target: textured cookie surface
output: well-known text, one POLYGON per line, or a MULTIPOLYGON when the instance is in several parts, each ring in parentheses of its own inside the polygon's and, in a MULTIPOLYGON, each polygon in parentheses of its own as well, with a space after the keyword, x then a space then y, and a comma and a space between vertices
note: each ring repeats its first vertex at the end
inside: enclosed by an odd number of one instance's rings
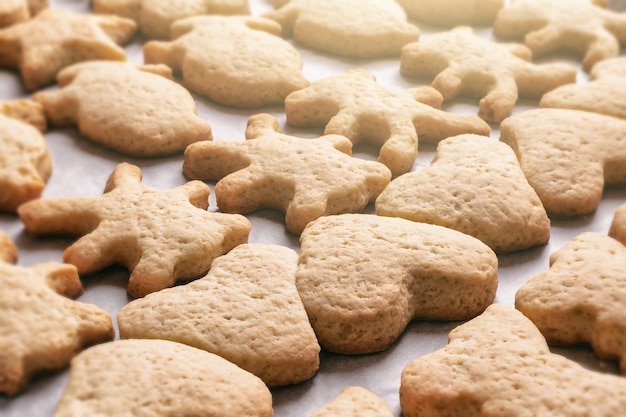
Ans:
POLYGON ((349 354, 369 353, 385 349, 395 341, 413 319, 438 320, 458 320, 470 318, 482 312, 493 300, 496 292, 498 261, 493 251, 479 240, 451 229, 402 219, 364 214, 345 214, 322 217, 309 224, 300 237, 301 248, 296 280, 297 287, 321 346, 330 351, 349 354))
POLYGON ((54 417, 95 416, 132 416, 137 417, 168 416, 206 417, 212 416, 235 417, 245 416, 254 417, 269 417, 273 415, 271 394, 260 379, 218 356, 180 343, 161 340, 122 340, 95 346, 83 352, 72 360, 69 381, 54 413, 54 417))
POLYGON ((351 386, 346 388, 332 401, 315 412, 309 417, 392 417, 393 413, 389 409, 383 400, 368 390, 358 386, 351 386))
POLYGON ((80 274, 89 274, 114 264, 122 265, 130 271, 128 291, 131 296, 138 297, 172 286, 175 282, 198 278, 206 273, 214 259, 247 240, 251 223, 241 215, 207 212, 209 187, 200 181, 191 181, 172 189, 161 191, 142 186, 140 168, 123 162, 117 166, 110 176, 102 196, 92 197, 67 197, 39 199, 20 206, 18 213, 29 233, 38 236, 55 234, 81 236, 78 240, 66 249, 63 256, 65 262, 76 265, 80 274))
POLYGON ((120 329, 120 337, 138 339, 143 338, 171 340, 193 346, 216 354, 258 376, 270 387, 298 383, 314 377, 319 365, 319 346, 295 286, 295 278, 298 256, 292 249, 276 245, 242 244, 214 261, 208 274, 202 278, 185 285, 163 290, 132 302, 121 309, 117 319, 120 329))
POLYGON ((416 359, 408 364, 402 372, 400 392, 400 404, 405 417, 442 416, 476 417, 490 416, 557 416, 570 417, 586 415, 605 417, 620 415, 626 408, 626 380, 620 377, 591 371, 560 355, 551 353, 545 340, 537 328, 520 312, 511 307, 494 304, 478 317, 454 329, 449 335, 449 343, 443 349, 416 359))
POLYGON ((176 74, 181 74, 183 84, 190 89, 222 104, 238 107, 255 107, 273 104, 282 104, 286 96, 293 91, 306 87, 309 83, 302 73, 302 61, 298 52, 290 43, 280 37, 281 29, 279 24, 272 20, 258 17, 238 16, 200 16, 178 21, 171 26, 172 42, 151 41, 144 45, 145 63, 163 63, 172 68, 176 74))
POLYGON ((0 5, 0 28, 24 21, 28 20, 42 10, 48 7, 48 0, 4 0, 0 5))
POLYGON ((462 25, 490 25, 494 20, 497 12, 504 6, 504 0, 396 0, 405 10, 410 17, 418 21, 434 25, 450 27, 462 25))

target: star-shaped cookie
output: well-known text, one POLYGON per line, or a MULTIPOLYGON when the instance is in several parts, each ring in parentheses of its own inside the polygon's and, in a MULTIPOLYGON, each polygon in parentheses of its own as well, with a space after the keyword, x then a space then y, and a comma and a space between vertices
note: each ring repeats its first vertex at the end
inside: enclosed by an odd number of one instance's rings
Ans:
POLYGON ((102 197, 53 198, 34 200, 19 207, 18 213, 30 234, 38 236, 58 234, 82 237, 64 251, 64 261, 75 265, 81 275, 95 272, 113 264, 120 264, 130 271, 128 291, 132 297, 142 297, 149 293, 169 287, 180 281, 198 278, 206 273, 214 259, 247 240, 251 226, 245 216, 207 212, 209 187, 200 181, 191 181, 170 190, 158 191, 141 185, 141 172, 138 167, 123 162, 117 166, 110 176, 102 197))
POLYGON ((290 94, 285 100, 285 111, 288 124, 294 126, 311 126, 326 125, 324 134, 338 134, 348 137, 354 144, 364 141, 380 146, 378 161, 386 165, 392 172, 394 177, 410 171, 415 161, 418 150, 418 138, 427 142, 435 143, 450 136, 466 133, 490 135, 490 126, 478 117, 448 113, 437 108, 440 104, 441 95, 429 87, 416 88, 407 90, 386 87, 377 83, 374 75, 363 69, 352 69, 343 74, 325 78, 315 82, 308 87, 290 94))
POLYGON ((54 82, 57 74, 61 69, 78 62, 97 59, 122 61, 126 60, 126 53, 120 46, 129 41, 136 31, 136 24, 132 20, 116 16, 85 14, 55 9, 46 9, 30 20, 0 30, 0 66, 19 68, 24 86, 30 92, 54 82))
POLYGON ((358 159, 351 156, 352 143, 345 137, 338 135, 326 135, 312 140, 281 134, 276 118, 268 114, 257 114, 249 118, 246 133, 247 141, 197 142, 186 148, 183 169, 184 174, 190 179, 219 180, 215 186, 216 203, 221 211, 232 213, 246 213, 262 208, 273 208, 285 212, 286 229, 290 232, 298 235, 309 222, 321 216, 363 210, 368 203, 373 201, 390 181, 391 173, 384 165, 377 162, 358 159))
POLYGON ((0 4, 0 28, 12 25, 13 24, 27 20, 34 16, 42 10, 48 7, 49 3, 48 0, 3 0, 0 4))
POLYGON ((575 82, 577 73, 576 67, 563 63, 556 63, 540 65, 531 63, 531 50, 520 44, 503 44, 477 37, 470 27, 458 27, 448 31, 434 34, 419 41, 407 45, 402 49, 401 62, 401 72, 408 76, 433 77, 432 86, 442 93, 445 100, 450 100, 464 92, 480 98, 478 115, 489 122, 498 123, 510 115, 519 97, 539 98, 547 92, 559 86, 575 82))

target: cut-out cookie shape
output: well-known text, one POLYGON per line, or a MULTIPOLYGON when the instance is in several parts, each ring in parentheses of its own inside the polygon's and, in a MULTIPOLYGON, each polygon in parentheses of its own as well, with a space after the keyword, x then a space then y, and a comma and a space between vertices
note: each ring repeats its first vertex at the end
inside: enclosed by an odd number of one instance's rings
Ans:
POLYGON ((162 340, 122 340, 91 347, 72 359, 69 379, 53 417, 97 416, 132 416, 136 417, 169 416, 202 417, 207 416, 240 417, 273 417, 271 393, 259 378, 216 355, 179 343, 162 340))
POLYGON ((288 124, 294 126, 313 126, 326 125, 324 134, 339 134, 347 137, 354 143, 367 141, 381 146, 378 161, 386 165, 397 176, 410 171, 415 161, 418 150, 418 139, 435 143, 447 137, 465 133, 490 135, 490 126, 478 117, 448 113, 437 108, 443 98, 431 87, 424 87, 405 90, 386 87, 378 84, 372 74, 362 69, 356 69, 337 76, 332 76, 315 82, 310 86, 290 94, 285 100, 285 111, 288 124))
POLYGON ((78 62, 101 59, 102 60, 126 61, 126 52, 119 46, 129 42, 136 30, 136 24, 132 20, 116 16, 84 14, 54 9, 46 9, 30 20, 0 30, 0 66, 19 68, 24 86, 30 92, 54 82, 58 72, 64 68, 78 62))
POLYGON ((504 6, 504 0, 397 0, 411 18, 423 22, 433 25, 440 26, 451 27, 463 25, 478 26, 484 26, 492 24, 498 11, 504 6))
POLYGON ((126 339, 165 339, 187 344, 216 354, 258 376, 269 386, 281 386, 302 382, 313 377, 319 366, 319 345, 296 289, 295 278, 298 256, 292 249, 276 245, 242 244, 214 261, 208 274, 204 277, 185 285, 163 290, 132 302, 121 309, 117 318, 120 330, 120 337, 126 339))
POLYGON ((413 221, 436 224, 457 230, 480 239, 497 253, 506 253, 546 243, 550 236, 550 221, 537 194, 529 184, 517 161, 515 153, 508 145, 488 137, 473 135, 461 135, 449 138, 439 143, 436 156, 429 167, 408 173, 392 181, 378 197, 375 204, 376 214, 380 215, 405 218, 413 221))
POLYGON ((626 246, 626 204, 621 204, 616 210, 608 232, 608 235, 619 241, 626 246))
POLYGON ((622 57, 605 59, 594 65, 589 75, 589 82, 585 84, 570 84, 559 87, 547 93, 541 98, 540 107, 547 108, 565 108, 588 111, 626 119, 626 58, 622 57))
POLYGON ((311 417, 392 417, 393 413, 389 409, 383 400, 368 390, 358 386, 351 386, 346 388, 332 401, 315 412, 311 417))
POLYGON ((298 43, 304 46, 337 55, 358 58, 370 58, 399 55, 402 47, 408 43, 418 41, 420 33, 419 29, 407 21, 406 13, 395 0, 275 0, 271 2, 277 9, 263 15, 277 21, 283 29, 283 36, 294 39, 298 43))
POLYGON ((494 303, 478 317, 452 330, 449 335, 449 343, 442 349, 414 360, 405 367, 401 375, 400 402, 403 416, 409 417, 426 416, 461 416, 465 417, 494 416, 559 416, 570 417, 588 415, 607 417, 621 415, 626 408, 626 379, 585 369, 577 363, 560 355, 551 353, 545 339, 531 321, 514 308, 494 303))
POLYGON ((300 237, 301 248, 296 280, 297 288, 321 346, 330 351, 347 354, 365 354, 386 349, 398 338, 412 320, 459 320, 471 318, 482 312, 494 299, 497 286, 497 257, 489 247, 477 239, 454 230, 435 225, 413 222, 405 219, 363 214, 345 214, 322 217, 309 224, 300 237))
POLYGON ((58 76, 59 90, 35 93, 32 100, 41 103, 51 124, 57 126, 77 125, 80 133, 85 138, 121 153, 136 156, 160 156, 183 151, 188 144, 201 140, 212 140, 211 125, 198 116, 194 98, 187 90, 172 79, 171 69, 164 65, 151 65, 139 66, 124 62, 92 61, 73 65, 61 71, 58 76))
POLYGON ((559 86, 575 82, 577 71, 575 67, 562 63, 538 65, 531 63, 531 51, 522 44, 506 44, 493 42, 476 36, 470 27, 458 27, 448 31, 431 35, 419 41, 407 45, 402 49, 401 62, 401 72, 408 76, 433 77, 432 86, 442 93, 445 100, 451 100, 463 92, 480 97, 478 116, 490 122, 498 123, 511 114, 519 96, 539 98, 547 92, 559 86))
POLYGON ((171 26, 172 42, 151 41, 144 45, 145 63, 160 63, 168 65, 177 74, 182 75, 182 83, 188 88, 221 104, 238 107, 256 107, 275 104, 282 104, 286 96, 293 91, 306 87, 309 83, 302 73, 302 61, 298 51, 289 43, 280 37, 281 29, 279 24, 272 20, 258 17, 238 16, 199 16, 178 21, 171 26))
POLYGON ((248 0, 92 0, 93 9, 97 13, 110 13, 130 18, 137 22, 142 33, 147 39, 169 39, 171 26, 175 21, 194 16, 207 14, 228 15, 250 15, 250 8, 248 0))
POLYGON ((352 142, 341 135, 327 135, 314 139, 305 139, 282 134, 275 118, 268 114, 257 114, 249 118, 245 141, 231 142, 219 142, 207 141, 194 143, 186 149, 183 167, 184 174, 190 179, 219 180, 215 186, 217 205, 221 211, 231 213, 247 213, 262 208, 272 208, 285 212, 286 229, 291 233, 299 234, 309 222, 321 216, 349 212, 359 212, 377 197, 391 179, 391 173, 384 165, 376 162, 351 157, 352 142))
POLYGON ((6 235, 0 232, 0 392, 12 396, 17 394, 25 388, 34 375, 49 371, 55 371, 67 366, 74 355, 87 346, 113 339, 114 332, 110 316, 104 311, 93 305, 75 301, 67 297, 75 298, 84 291, 75 266, 51 262, 37 264, 27 268, 11 264, 17 257, 17 251, 14 245, 6 235))
POLYGON ((626 42, 626 14, 612 11, 595 5, 589 0, 566 0, 554 1, 532 0, 512 0, 510 4, 499 11, 494 22, 493 29, 495 35, 502 38, 517 39, 524 38, 525 45, 529 47, 535 57, 565 49, 584 55, 582 62, 583 67, 587 72, 600 60, 618 56, 620 49, 620 43, 626 42))
POLYGON ((3 0, 0 4, 0 28, 28 20, 44 9, 48 7, 49 3, 48 0, 3 0))
POLYGON ((550 344, 563 345, 576 345, 588 342, 601 359, 620 359, 621 374, 626 374, 626 313, 624 309, 626 302, 626 248, 623 244, 608 236, 596 233, 586 232, 577 236, 564 247, 552 254, 550 258, 550 269, 537 275, 525 283, 516 293, 515 306, 536 325, 550 344))
POLYGON ((598 206, 605 185, 626 184, 626 138, 624 134, 626 127, 626 121, 612 117, 589 112, 565 109, 533 109, 510 117, 501 124, 501 140, 511 146, 515 151, 521 167, 531 185, 537 193, 549 215, 568 217, 577 217, 593 213, 598 206))
POLYGON ((128 293, 135 298, 172 286, 177 282, 198 278, 206 273, 214 259, 247 240, 251 225, 245 217, 238 215, 207 212, 209 187, 200 181, 191 181, 170 190, 158 191, 142 185, 140 168, 123 162, 115 168, 109 178, 103 195, 98 197, 52 198, 34 200, 19 207, 18 213, 30 234, 38 236, 58 234, 82 237, 66 249, 63 255, 64 261, 77 266, 80 275, 93 273, 113 264, 120 264, 130 271, 128 293))

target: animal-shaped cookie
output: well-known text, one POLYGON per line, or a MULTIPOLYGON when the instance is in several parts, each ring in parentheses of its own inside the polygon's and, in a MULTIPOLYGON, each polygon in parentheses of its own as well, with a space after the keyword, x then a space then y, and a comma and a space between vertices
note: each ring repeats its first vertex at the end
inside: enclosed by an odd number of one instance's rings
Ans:
POLYGON ((492 24, 498 11, 504 6, 504 0, 397 0, 411 18, 415 20, 433 25, 448 27, 460 26, 460 25, 483 26, 492 24))
POLYGON ((343 390, 335 399, 315 412, 309 417, 354 417, 358 416, 363 417, 391 417, 394 415, 389 409, 383 400, 369 390, 359 386, 349 386, 343 390))
POLYGON ((501 416, 519 417, 526 416, 557 416, 568 417, 583 416, 610 417, 621 415, 626 408, 626 379, 589 370, 561 355, 551 353, 544 338, 534 324, 520 312, 511 307, 494 303, 481 315, 451 331, 448 338, 449 342, 444 348, 413 360, 401 371, 400 402, 403 417, 427 416, 466 417, 501 416))
POLYGON ((401 62, 401 72, 407 76, 434 77, 431 85, 442 93, 445 100, 451 100, 463 92, 480 98, 478 115, 489 122, 498 123, 510 115, 519 97, 539 98, 547 92, 559 86, 575 82, 577 71, 575 67, 564 63, 555 63, 539 65, 532 63, 530 49, 520 44, 504 44, 495 42, 476 36, 472 28, 461 26, 445 32, 436 33, 416 42, 407 45, 402 49, 401 62))
POLYGON ((269 386, 281 386, 302 382, 313 377, 319 366, 319 345, 296 289, 295 278, 298 256, 294 250, 283 246, 256 244, 242 244, 214 261, 208 274, 204 277, 185 285, 163 290, 133 301, 121 309, 117 317, 121 338, 144 339, 164 339, 184 343, 216 354, 258 376, 269 386))
POLYGON ((46 9, 38 14, 32 19, 0 30, 0 66, 18 68, 25 88, 29 91, 33 91, 52 83, 60 70, 75 63, 96 59, 122 61, 126 61, 126 54, 120 45, 126 44, 136 32, 136 23, 130 19, 109 15, 92 15, 56 9, 46 9))
POLYGON ((69 379, 55 411, 54 417, 94 416, 98 415, 146 417, 160 415, 196 417, 211 416, 236 417, 273 417, 271 393, 259 378, 218 356, 190 346, 165 340, 122 340, 95 346, 86 350, 72 360, 69 379))
POLYGON ((272 0, 276 9, 263 15, 277 21, 283 29, 283 35, 306 47, 341 56, 360 58, 370 58, 399 55, 402 46, 419 39, 420 31, 416 26, 408 22, 406 13, 395 0, 272 0))
POLYGON ((626 120, 584 111, 564 109, 532 109, 510 117, 501 124, 501 140, 511 146, 515 151, 522 169, 531 185, 537 193, 549 215, 572 217, 584 216, 593 213, 598 206, 605 185, 626 184, 626 138, 623 133, 626 128, 626 120))
POLYGON ((410 171, 415 161, 418 150, 418 139, 428 142, 437 142, 447 137, 465 133, 490 135, 490 126, 478 117, 444 112, 437 108, 443 98, 430 87, 423 87, 404 90, 384 86, 377 83, 374 75, 362 69, 352 69, 343 74, 322 79, 303 89, 290 94, 285 100, 285 111, 288 124, 294 126, 313 126, 326 125, 324 134, 339 134, 347 137, 354 143, 365 141, 381 146, 378 161, 384 164, 397 176, 410 171))
POLYGON ((58 76, 59 90, 35 93, 32 100, 41 103, 50 123, 55 126, 77 125, 80 133, 85 138, 121 153, 136 156, 160 156, 183 151, 188 144, 201 140, 212 140, 211 125, 198 116, 194 98, 187 90, 172 79, 171 69, 164 65, 150 65, 140 66, 125 62, 91 61, 73 65, 61 71, 58 76))
POLYGON ((524 38, 524 42, 532 51, 534 56, 539 56, 565 49, 583 55, 582 65, 587 72, 599 61, 617 56, 620 50, 620 44, 626 42, 626 14, 599 7, 589 0, 567 0, 555 1, 533 0, 512 0, 509 5, 499 11, 493 25, 493 32, 497 37, 512 39, 524 38))
POLYGON ((286 96, 293 91, 306 87, 309 83, 302 73, 302 61, 298 51, 289 43, 280 37, 281 29, 279 24, 272 20, 258 17, 240 16, 200 16, 177 21, 171 27, 172 42, 151 41, 145 44, 143 50, 146 63, 163 63, 172 68, 175 73, 182 76, 182 83, 188 88, 221 104, 238 107, 256 107, 275 104, 282 104, 286 96))
POLYGON ((310 223, 300 237, 301 248, 296 280, 297 288, 321 346, 329 351, 346 354, 365 354, 386 349, 398 338, 412 320, 463 320, 479 315, 493 300, 496 293, 498 260, 494 252, 477 238, 440 226, 409 221, 405 219, 364 214, 344 214, 322 217, 310 223))
POLYGON ((245 217, 238 215, 207 212, 209 187, 200 181, 192 181, 172 189, 161 191, 142 186, 140 168, 127 163, 121 163, 113 171, 108 180, 102 196, 45 198, 29 202, 19 207, 18 213, 28 232, 34 236, 57 235, 81 236, 78 240, 66 249, 63 255, 64 261, 76 265, 80 274, 89 274, 114 264, 119 264, 131 271, 127 290, 132 297, 139 297, 172 286, 177 282, 198 278, 206 273, 214 259, 247 240, 251 225, 245 217))
POLYGON ((550 221, 537 194, 528 183, 512 149, 508 145, 488 137, 467 134, 449 138, 439 143, 436 155, 429 167, 408 173, 392 181, 378 197, 375 203, 376 214, 404 218, 414 221, 436 224, 454 229, 478 238, 498 253, 507 253, 546 243, 550 236, 550 221))
POLYGON ((248 0, 92 0, 93 10, 97 13, 110 13, 130 18, 137 22, 143 36, 149 39, 168 39, 170 35, 170 27, 175 21, 194 16, 207 14, 226 15, 250 15, 250 8, 248 0))
POLYGON ((564 85, 547 93, 541 98, 540 107, 549 108, 567 108, 594 112, 626 119, 626 57, 616 57, 603 60, 594 65, 589 75, 589 82, 564 85))
POLYGON ((369 203, 373 201, 390 181, 391 173, 384 165, 377 162, 358 159, 351 156, 352 143, 345 137, 338 135, 327 135, 313 139, 300 138, 280 133, 278 121, 270 114, 257 114, 249 118, 245 141, 206 141, 194 143, 186 149, 183 167, 184 174, 190 179, 219 180, 215 186, 217 205, 221 211, 231 213, 246 213, 262 208, 274 208, 285 213, 286 228, 290 233, 299 234, 309 222, 321 216, 349 212, 360 212, 369 203))
POLYGON ((74 355, 87 346, 113 339, 114 332, 110 316, 104 311, 93 305, 71 300, 82 293, 83 289, 75 267, 71 265, 52 262, 36 264, 30 267, 17 266, 13 264, 17 257, 16 247, 5 234, 0 231, 0 392, 12 397, 25 389, 32 377, 43 372, 56 371, 67 366, 74 355))
POLYGON ((0 5, 0 28, 8 26, 20 22, 28 20, 44 9, 48 7, 48 0, 4 0, 0 5))

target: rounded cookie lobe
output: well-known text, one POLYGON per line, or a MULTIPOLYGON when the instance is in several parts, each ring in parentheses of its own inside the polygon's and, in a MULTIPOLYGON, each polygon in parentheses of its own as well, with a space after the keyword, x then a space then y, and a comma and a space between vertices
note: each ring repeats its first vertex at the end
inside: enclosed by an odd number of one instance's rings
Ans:
POLYGON ((353 416, 368 417, 392 417, 393 413, 389 409, 383 400, 373 393, 363 387, 357 386, 349 386, 341 391, 341 393, 333 400, 315 412, 309 417, 349 417, 353 416))
POLYGON ((423 22, 433 25, 451 27, 463 25, 480 26, 484 26, 492 24, 498 11, 504 6, 504 0, 397 0, 411 18, 423 22))

